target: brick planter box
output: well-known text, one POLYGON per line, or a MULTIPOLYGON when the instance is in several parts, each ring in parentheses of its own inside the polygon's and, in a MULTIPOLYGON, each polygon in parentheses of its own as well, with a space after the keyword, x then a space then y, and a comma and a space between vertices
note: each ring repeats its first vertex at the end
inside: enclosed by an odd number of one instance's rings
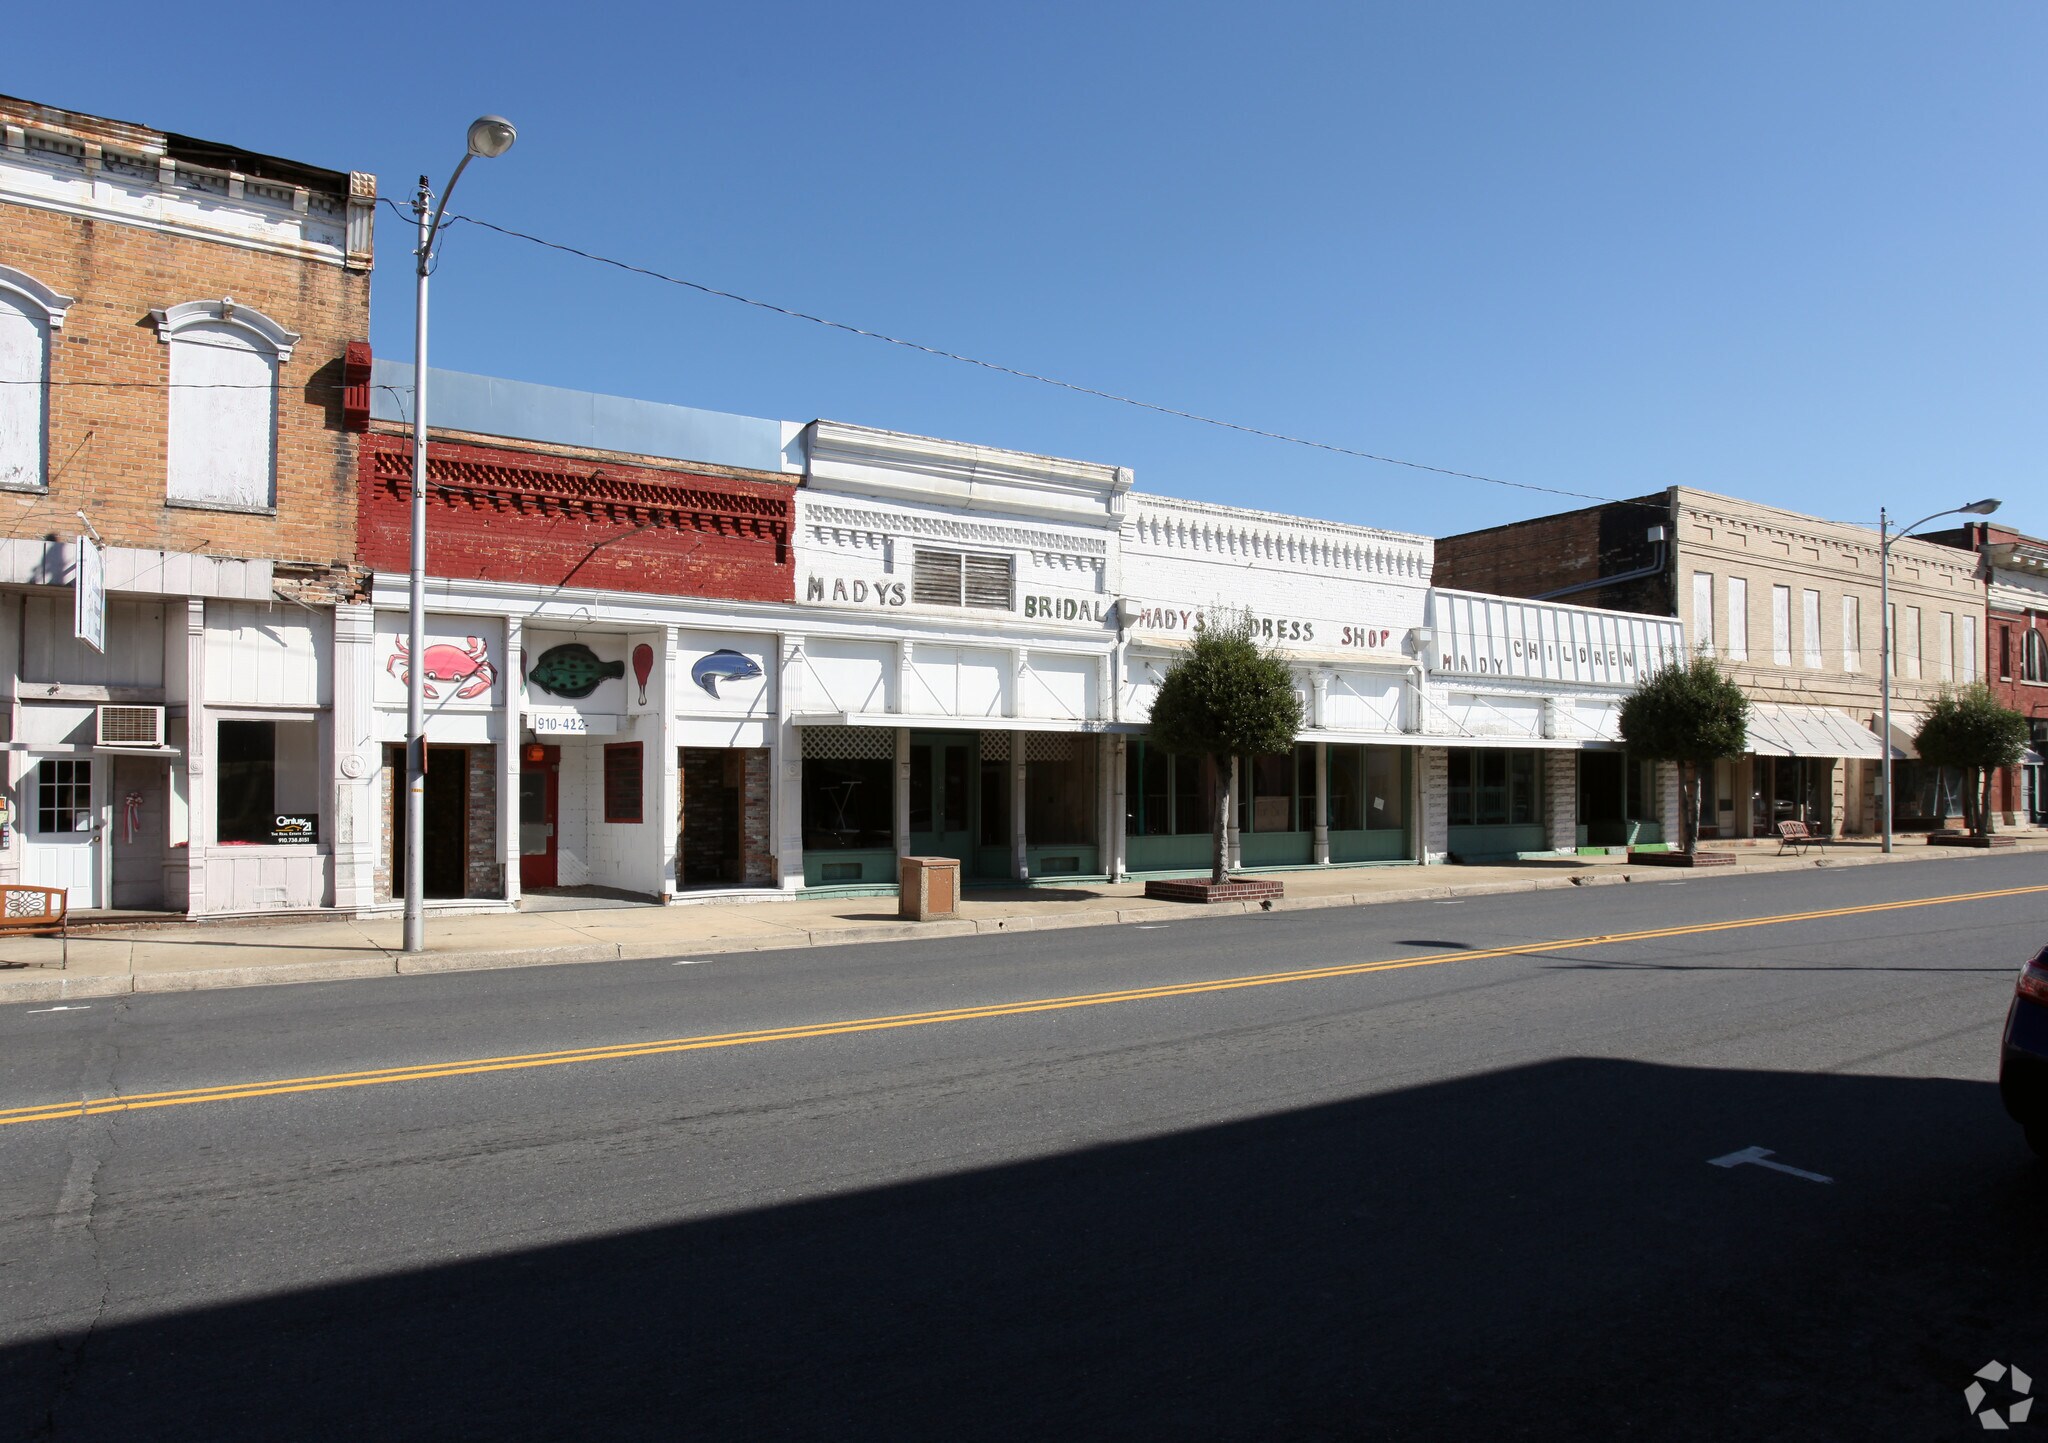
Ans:
POLYGON ((1640 851, 1631 849, 1628 854, 1628 864, 1688 868, 1734 866, 1736 861, 1734 854, 1678 851, 1640 851))
POLYGON ((1277 880, 1256 880, 1234 879, 1220 884, 1204 880, 1151 880, 1146 883, 1145 896, 1149 899, 1202 903, 1241 901, 1269 901, 1284 896, 1283 884, 1277 880))
POLYGON ((1928 835, 1926 839, 1929 845, 1986 849, 2016 847, 2017 838, 1999 835, 1979 836, 1953 832, 1935 832, 1928 835))

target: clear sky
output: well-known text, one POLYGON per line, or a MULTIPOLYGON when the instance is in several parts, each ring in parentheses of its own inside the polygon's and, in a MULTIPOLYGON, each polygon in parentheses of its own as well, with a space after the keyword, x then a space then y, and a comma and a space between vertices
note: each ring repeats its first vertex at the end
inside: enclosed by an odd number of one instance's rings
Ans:
MULTIPOLYGON (((475 113, 500 110, 521 129, 510 155, 470 167, 454 209, 718 286, 1017 367, 1269 429, 1534 485, 1619 497, 1681 482, 1860 522, 1997 493, 2012 524, 2046 533, 2048 7, 2030 0, 1947 3, 1260 3, 536 5, 141 5, 110 0, 0 57, 6 92, 377 176, 385 195, 404 202, 422 169, 442 183, 475 113)), ((466 227, 451 232, 434 286, 434 365, 797 421, 818 416, 1133 466, 1141 489, 1441 534, 1582 503, 1303 450, 1021 382, 646 281, 466 227)), ((380 214, 372 339, 379 354, 410 359, 412 299, 405 223, 380 214)))

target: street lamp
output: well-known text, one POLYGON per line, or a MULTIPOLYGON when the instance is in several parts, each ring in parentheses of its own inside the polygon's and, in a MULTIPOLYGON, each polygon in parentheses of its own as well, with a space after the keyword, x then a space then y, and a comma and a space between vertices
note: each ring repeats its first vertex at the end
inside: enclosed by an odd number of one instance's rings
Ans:
POLYGON ((1880 600, 1881 642, 1881 782, 1880 795, 1882 851, 1889 854, 1894 850, 1893 831, 1891 712, 1891 667, 1892 633, 1889 600, 1889 558, 1892 544, 1930 521, 1954 514, 1987 515, 1997 511, 2001 500, 1988 498, 1926 516, 1894 533, 1890 532, 1887 512, 1880 507, 1881 565, 1880 600))
POLYGON ((424 951, 424 841, 426 742, 424 719, 425 673, 425 611, 427 448, 428 283, 446 204, 467 165, 476 157, 495 158, 505 153, 516 140, 516 128, 501 116, 484 115, 468 128, 466 152, 434 207, 427 176, 420 176, 414 206, 420 229, 416 257, 416 291, 409 611, 409 658, 407 670, 407 796, 403 950, 409 954, 424 951))

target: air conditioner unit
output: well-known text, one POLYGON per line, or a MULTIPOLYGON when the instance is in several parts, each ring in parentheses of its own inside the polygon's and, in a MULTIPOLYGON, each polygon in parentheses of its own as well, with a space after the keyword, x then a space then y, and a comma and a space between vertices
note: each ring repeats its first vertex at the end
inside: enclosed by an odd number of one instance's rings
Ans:
POLYGON ((161 749, 164 745, 165 708, 160 706, 104 704, 97 707, 97 744, 101 746, 143 749, 161 749))

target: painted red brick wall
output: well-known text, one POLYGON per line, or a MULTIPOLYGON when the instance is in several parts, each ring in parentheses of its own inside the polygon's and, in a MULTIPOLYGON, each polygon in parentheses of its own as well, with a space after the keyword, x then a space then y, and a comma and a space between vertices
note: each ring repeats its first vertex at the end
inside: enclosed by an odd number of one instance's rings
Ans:
MULTIPOLYGON (((1988 605, 1984 637, 1985 654, 1982 674, 1991 691, 2005 705, 2027 717, 2038 729, 2048 721, 2048 682, 2024 681, 2025 634, 2031 629, 2048 635, 2048 614, 2006 609, 1988 605)), ((1925 538, 1981 553, 1985 545, 2039 540, 2014 530, 1979 521, 1929 535, 1925 538)), ((1993 808, 2007 825, 2025 820, 2019 813, 2022 791, 2018 770, 2000 770, 1993 782, 1993 808)))
MULTIPOLYGON (((428 571, 432 576, 652 594, 763 601, 794 601, 793 480, 765 475, 756 478, 624 463, 596 454, 571 454, 451 441, 433 441, 429 450, 428 571)), ((358 560, 382 573, 409 570, 411 456, 408 436, 375 432, 363 437, 358 494, 358 560)))

